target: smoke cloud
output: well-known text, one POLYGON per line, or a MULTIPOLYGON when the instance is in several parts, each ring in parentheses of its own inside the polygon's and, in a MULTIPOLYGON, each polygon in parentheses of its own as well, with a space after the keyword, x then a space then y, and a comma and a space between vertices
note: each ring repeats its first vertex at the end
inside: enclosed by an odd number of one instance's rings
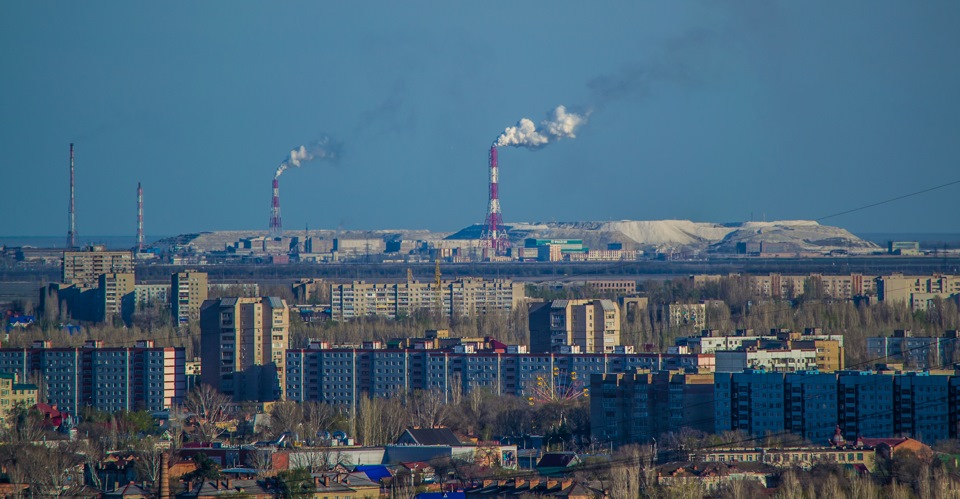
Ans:
POLYGON ((527 118, 523 118, 514 126, 507 127, 494 142, 495 147, 510 146, 537 149, 562 138, 576 138, 575 131, 586 122, 589 113, 579 114, 567 111, 566 106, 560 105, 551 112, 546 119, 540 122, 539 126, 527 118))
POLYGON ((300 167, 303 163, 315 160, 328 160, 332 161, 338 159, 342 145, 328 136, 322 138, 307 145, 302 145, 290 151, 289 155, 281 162, 276 171, 275 178, 280 176, 287 169, 293 167, 300 167))

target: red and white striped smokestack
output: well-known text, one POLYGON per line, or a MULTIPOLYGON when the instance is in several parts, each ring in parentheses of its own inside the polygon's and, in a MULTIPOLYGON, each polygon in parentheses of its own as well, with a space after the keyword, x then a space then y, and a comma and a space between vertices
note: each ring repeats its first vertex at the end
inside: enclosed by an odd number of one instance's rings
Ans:
POLYGON ((69 185, 70 194, 68 212, 68 224, 67 249, 73 249, 78 247, 76 227, 75 210, 75 182, 74 159, 74 144, 70 143, 70 160, 69 168, 70 172, 69 185))
POLYGON ((502 219, 501 212, 498 188, 498 155, 496 145, 490 147, 489 156, 489 201, 484 230, 481 239, 483 240, 485 247, 491 249, 495 255, 502 255, 509 245, 502 219))
POLYGON ((271 214, 269 232, 271 237, 282 237, 282 224, 280 212, 279 193, 279 185, 278 177, 274 177, 272 185, 272 195, 271 214))
POLYGON ((137 191, 137 232, 136 236, 137 244, 137 253, 142 253, 144 244, 143 221, 143 206, 142 187, 140 182, 138 182, 137 191))

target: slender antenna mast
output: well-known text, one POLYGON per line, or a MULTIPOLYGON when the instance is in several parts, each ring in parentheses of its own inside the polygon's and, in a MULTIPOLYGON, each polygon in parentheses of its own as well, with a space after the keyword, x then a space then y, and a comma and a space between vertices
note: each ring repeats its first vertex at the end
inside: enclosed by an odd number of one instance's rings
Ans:
POLYGON ((142 187, 140 182, 138 182, 137 191, 137 233, 136 237, 137 241, 137 253, 142 253, 144 245, 143 220, 143 204, 142 187))
POLYGON ((78 247, 77 239, 75 211, 75 180, 74 157, 74 144, 70 142, 69 173, 70 171, 69 185, 69 189, 68 228, 67 243, 66 245, 68 249, 74 249, 78 247))

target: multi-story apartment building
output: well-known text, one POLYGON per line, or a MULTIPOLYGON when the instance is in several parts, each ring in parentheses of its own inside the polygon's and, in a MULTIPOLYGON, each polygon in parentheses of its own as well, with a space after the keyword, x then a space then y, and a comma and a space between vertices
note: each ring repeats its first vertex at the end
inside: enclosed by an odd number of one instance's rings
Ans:
POLYGON ((930 308, 932 303, 937 299, 957 298, 960 293, 960 276, 936 274, 929 276, 905 276, 901 274, 895 274, 888 276, 881 276, 877 278, 877 295, 879 300, 883 302, 900 303, 909 306, 912 311, 924 311, 930 308))
POLYGON ((956 388, 955 377, 927 372, 910 372, 898 374, 894 378, 893 409, 894 416, 894 434, 899 435, 910 436, 922 441, 932 443, 952 438, 956 433, 956 419, 957 407, 949 403, 951 390, 956 388))
POLYGON ((19 383, 16 374, 10 373, 0 373, 0 425, 5 423, 11 411, 18 407, 22 407, 26 408, 35 405, 38 401, 37 399, 38 387, 33 384, 19 383))
POLYGON ((560 351, 564 346, 577 346, 582 353, 613 352, 620 343, 620 312, 617 304, 609 300, 555 300, 550 302, 542 302, 531 305, 528 315, 531 350, 536 353, 560 351))
POLYGON ((715 352, 716 366, 716 372, 735 373, 750 369, 762 369, 780 373, 785 372, 806 371, 818 369, 817 352, 814 348, 759 349, 754 348, 742 348, 738 350, 724 350, 715 352))
POLYGON ((909 367, 919 369, 939 369, 948 367, 958 360, 960 345, 958 330, 947 330, 942 337, 914 337, 910 330, 895 330, 892 336, 874 337, 867 338, 867 358, 884 359, 890 363, 903 363, 909 367))
POLYGON ((798 297, 804 294, 809 286, 819 286, 822 294, 825 298, 840 299, 848 299, 873 293, 876 289, 873 276, 865 276, 859 273, 855 273, 840 275, 827 275, 815 273, 804 275, 785 275, 777 273, 771 273, 767 275, 751 275, 749 278, 752 290, 757 296, 769 298, 791 298, 798 297))
POLYGON ((767 433, 779 433, 783 431, 786 419, 784 404, 784 375, 780 373, 769 373, 762 370, 749 369, 742 372, 737 372, 724 375, 719 372, 715 374, 715 431, 720 432, 732 430, 740 430, 755 435, 763 435, 767 433))
POLYGON ((212 386, 237 401, 250 400, 269 401, 283 398, 286 374, 286 352, 288 345, 288 324, 289 310, 285 301, 277 297, 234 298, 230 297, 204 301, 200 313, 201 341, 201 382, 212 386))
POLYGON ((756 436, 788 432, 820 444, 826 444, 838 426, 846 440, 853 441, 860 437, 877 438, 896 436, 910 437, 933 443, 957 435, 956 425, 960 420, 954 394, 960 379, 952 373, 848 371, 833 373, 808 372, 776 373, 760 370, 747 370, 739 373, 715 374, 716 432, 739 429, 756 436))
POLYGON ((670 330, 685 330, 693 332, 701 330, 706 327, 706 320, 707 304, 702 302, 700 303, 678 303, 662 304, 657 306, 654 311, 654 321, 656 326, 670 330))
POLYGON ((89 341, 81 348, 53 348, 50 342, 38 341, 30 348, 0 348, 0 373, 14 374, 23 379, 38 379, 44 382, 47 402, 67 412, 76 413, 81 407, 88 406, 107 412, 145 410, 156 411, 163 410, 182 402, 185 395, 184 352, 183 347, 156 347, 152 340, 138 341, 134 347, 105 347, 101 341, 89 341))
POLYGON ((331 319, 339 321, 368 316, 394 318, 398 316, 407 316, 425 311, 432 314, 440 313, 445 317, 472 316, 495 312, 509 312, 520 306, 524 297, 524 284, 501 279, 485 280, 478 278, 462 278, 443 281, 438 289, 435 283, 412 281, 381 284, 356 281, 349 284, 331 284, 331 319))
POLYGON ((193 270, 189 270, 172 274, 171 279, 170 294, 171 312, 175 325, 185 325, 192 321, 198 320, 201 306, 208 296, 208 277, 206 273, 193 270))
POLYGON ((817 334, 817 329, 808 330, 805 335, 787 330, 772 330, 773 335, 740 342, 736 350, 715 350, 718 372, 735 372, 750 368, 760 368, 772 371, 782 372, 803 371, 815 369, 825 373, 844 369, 845 365, 843 342, 842 336, 832 337, 828 335, 817 334))
POLYGON ((894 375, 890 373, 877 373, 870 371, 845 371, 838 374, 838 423, 846 440, 854 440, 859 437, 886 437, 894 434, 894 375))
POLYGON ((838 409, 837 400, 837 378, 835 373, 814 372, 791 372, 785 375, 784 390, 784 398, 785 418, 784 429, 794 435, 799 435, 816 444, 827 445, 830 437, 834 434, 838 409))
POLYGON ((646 443, 667 432, 688 428, 709 432, 714 432, 713 416, 714 376, 712 372, 698 374, 679 371, 636 371, 624 373, 594 373, 590 379, 591 436, 604 442, 615 442, 619 445, 636 442, 646 443))
POLYGON ((751 329, 744 329, 728 334, 716 329, 703 330, 699 336, 691 336, 678 338, 674 341, 677 347, 686 347, 690 353, 713 353, 719 350, 734 350, 753 345, 763 345, 775 342, 791 341, 796 342, 823 341, 836 341, 838 347, 844 347, 844 335, 838 335, 824 334, 820 328, 806 328, 803 333, 798 335, 794 332, 782 329, 772 329, 768 334, 758 335, 751 329))
POLYGON ((297 401, 321 401, 346 407, 354 407, 361 396, 389 397, 417 390, 438 390, 448 402, 455 393, 467 393, 475 389, 485 389, 497 395, 540 396, 543 392, 559 394, 585 389, 591 374, 624 372, 631 369, 664 370, 677 369, 712 370, 712 355, 690 355, 615 353, 524 353, 523 349, 487 340, 484 345, 462 344, 451 347, 431 348, 423 342, 415 342, 407 348, 387 348, 373 341, 357 347, 331 348, 321 342, 312 342, 308 348, 287 349, 287 370, 286 399, 297 401))
POLYGON ((168 304, 171 287, 169 284, 135 284, 134 289, 134 302, 136 306, 145 306, 155 304, 168 304))
POLYGON ((584 287, 599 293, 613 294, 619 296, 627 296, 636 294, 637 290, 637 282, 634 280, 588 280, 584 282, 584 287))
POLYGON ((131 251, 107 251, 103 247, 95 246, 79 251, 65 251, 62 266, 62 282, 88 288, 97 286, 99 276, 103 274, 128 274, 134 272, 134 259, 131 251))
POLYGON ((114 317, 121 317, 132 312, 133 301, 132 300, 135 287, 135 274, 131 273, 109 273, 101 274, 98 279, 97 299, 98 305, 96 313, 97 320, 101 322, 109 320, 114 317))

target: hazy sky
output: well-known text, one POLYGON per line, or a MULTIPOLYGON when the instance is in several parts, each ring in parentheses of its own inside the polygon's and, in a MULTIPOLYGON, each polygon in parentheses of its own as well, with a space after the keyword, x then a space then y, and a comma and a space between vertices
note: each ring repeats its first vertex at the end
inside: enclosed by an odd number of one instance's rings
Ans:
MULTIPOLYGON (((539 122, 557 105, 592 114, 576 135, 535 151, 504 147, 500 152, 502 209, 505 221, 671 219, 724 222, 754 219, 813 219, 960 179, 960 1, 625 2, 212 2, 0 2, 0 211, 0 235, 59 235, 67 232, 68 142, 76 142, 78 232, 82 235, 134 234, 136 182, 144 182, 145 232, 152 235, 223 229, 265 229, 269 221, 270 180, 290 149, 328 135, 343 143, 339 162, 310 162, 281 176, 281 203, 285 228, 422 228, 450 231, 483 220, 487 199, 487 149, 500 132, 524 116, 539 122)), ((960 185, 826 221, 859 232, 960 232, 960 185)))

